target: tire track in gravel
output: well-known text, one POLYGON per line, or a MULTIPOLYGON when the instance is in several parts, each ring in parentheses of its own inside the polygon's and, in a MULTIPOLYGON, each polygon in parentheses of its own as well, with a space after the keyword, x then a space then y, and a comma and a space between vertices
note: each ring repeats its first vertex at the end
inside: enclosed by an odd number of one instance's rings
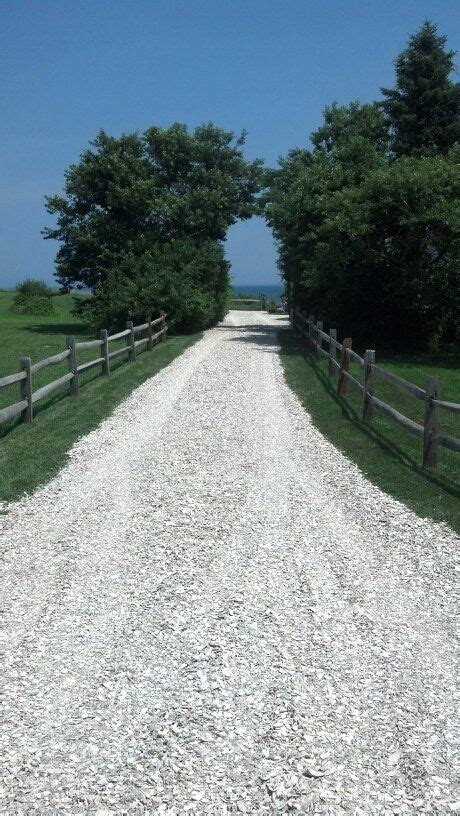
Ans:
POLYGON ((140 813, 165 814, 286 813, 351 814, 448 813, 454 810, 452 725, 455 682, 453 564, 456 536, 445 527, 418 518, 369 483, 316 429, 284 382, 276 345, 276 330, 283 318, 234 311, 219 327, 131 395, 101 426, 74 446, 68 466, 51 483, 12 507, 1 528, 7 550, 5 593, 7 648, 4 812, 10 813, 140 813))
MULTIPOLYGON (((218 337, 211 336, 192 354, 189 349, 176 361, 174 371, 169 367, 162 371, 158 391, 152 392, 149 380, 138 388, 95 430, 74 445, 69 453, 70 463, 55 479, 37 491, 32 502, 28 497, 9 506, 10 513, 0 521, 10 591, 4 595, 3 612, 6 617, 6 628, 24 614, 37 615, 41 609, 39 598, 43 598, 45 615, 49 608, 53 585, 56 585, 56 598, 63 596, 61 560, 68 571, 71 561, 76 571, 83 569, 94 553, 95 527, 101 542, 110 539, 111 547, 124 536, 125 529, 129 529, 129 519, 138 512, 131 491, 136 491, 140 475, 145 466, 145 445, 153 445, 161 436, 162 429, 187 383, 206 355, 211 354, 218 337), (8 536, 16 539, 14 549, 8 545, 8 536), (21 535, 17 537, 18 517, 21 521, 21 535), (27 605, 23 603, 25 596, 29 601, 27 605)), ((17 644, 11 637, 22 632, 28 632, 34 624, 34 617, 28 617, 21 626, 15 626, 9 632, 11 648, 17 644)), ((113 550, 100 548, 97 556, 112 556, 113 550)), ((156 467, 162 466, 160 457, 156 467)))

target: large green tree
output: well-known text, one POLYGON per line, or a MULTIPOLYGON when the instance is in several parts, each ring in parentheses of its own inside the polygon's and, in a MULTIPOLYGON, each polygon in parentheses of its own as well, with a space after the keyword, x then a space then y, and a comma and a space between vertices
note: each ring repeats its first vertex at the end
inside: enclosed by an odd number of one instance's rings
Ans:
POLYGON ((326 326, 336 326, 340 336, 351 335, 358 345, 406 348, 410 346, 435 349, 442 340, 453 339, 460 319, 459 217, 459 148, 453 148, 448 154, 424 157, 404 156, 395 160, 389 154, 387 128, 384 115, 378 105, 361 105, 354 102, 344 107, 333 106, 325 110, 324 122, 311 138, 313 149, 292 150, 280 163, 280 168, 272 173, 266 200, 266 216, 278 243, 280 269, 297 306, 322 318, 326 326))
POLYGON ((407 48, 396 58, 396 87, 392 89, 381 88, 385 100, 381 104, 387 115, 393 134, 392 147, 395 156, 445 154, 460 138, 460 86, 451 81, 450 76, 454 69, 455 52, 445 48, 447 37, 438 35, 436 25, 426 20, 420 30, 410 37, 407 48))
POLYGON ((44 229, 44 236, 61 242, 56 261, 58 282, 65 288, 79 287, 90 288, 95 296, 88 304, 95 323, 109 324, 137 313, 142 315, 157 307, 174 308, 175 320, 198 328, 211 324, 221 317, 229 284, 228 265, 224 260, 222 245, 230 225, 253 214, 261 177, 261 161, 247 162, 243 154, 244 134, 239 138, 210 124, 198 127, 191 133, 184 124, 176 124, 166 129, 153 127, 141 134, 127 134, 114 138, 101 131, 89 149, 82 154, 79 163, 71 166, 65 174, 65 194, 47 197, 47 211, 57 217, 57 226, 44 229))
MULTIPOLYGON (((310 136, 315 149, 294 150, 280 161, 280 169, 273 172, 266 200, 266 216, 278 245, 280 269, 297 306, 303 309, 314 309, 318 315, 333 317, 337 323, 339 306, 344 297, 337 287, 342 268, 347 266, 350 249, 342 231, 344 199, 360 187, 368 172, 385 165, 388 135, 383 114, 377 105, 362 105, 353 101, 349 106, 332 106, 325 109, 323 125, 310 136)), ((355 226, 356 234, 361 230, 358 222, 355 226)))

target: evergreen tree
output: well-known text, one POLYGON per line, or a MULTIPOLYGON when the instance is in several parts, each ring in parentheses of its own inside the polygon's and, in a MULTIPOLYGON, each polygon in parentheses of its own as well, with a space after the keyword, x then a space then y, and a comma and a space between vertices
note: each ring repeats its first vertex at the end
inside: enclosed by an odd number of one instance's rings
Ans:
POLYGON ((419 31, 410 37, 407 48, 396 58, 396 87, 392 89, 380 88, 386 100, 380 104, 387 115, 393 134, 392 150, 395 156, 409 155, 422 156, 446 153, 460 138, 460 85, 452 82, 449 77, 454 68, 455 52, 445 50, 446 37, 437 34, 437 26, 426 20, 419 31))

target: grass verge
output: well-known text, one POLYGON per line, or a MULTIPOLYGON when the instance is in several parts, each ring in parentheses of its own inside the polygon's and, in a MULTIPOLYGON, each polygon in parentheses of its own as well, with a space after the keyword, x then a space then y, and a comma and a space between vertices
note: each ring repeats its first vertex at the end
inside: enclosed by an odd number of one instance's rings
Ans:
MULTIPOLYGON (((0 500, 8 502, 17 499, 52 478, 67 461, 67 452, 74 442, 95 428, 135 388, 162 369, 202 336, 198 334, 169 336, 166 342, 157 344, 152 351, 139 354, 135 362, 130 364, 116 357, 109 377, 102 377, 96 368, 82 375, 80 395, 74 398, 68 397, 68 388, 59 389, 35 405, 36 417, 31 424, 22 424, 15 419, 0 425, 0 500)), ((19 370, 18 360, 21 356, 30 355, 33 362, 63 350, 66 334, 72 334, 79 340, 92 338, 87 328, 70 315, 72 300, 69 295, 54 299, 58 301, 55 314, 39 318, 11 313, 9 307, 12 293, 0 292, 0 341, 2 349, 0 376, 19 370)), ((56 378, 66 370, 64 365, 43 369, 34 387, 56 378)), ((16 401, 17 386, 11 386, 0 391, 2 405, 16 401)), ((96 356, 93 349, 89 353, 88 360, 96 356)), ((83 353, 80 362, 87 361, 83 353)))
MULTIPOLYGON (((456 531, 460 533, 460 455, 445 449, 438 448, 437 470, 427 471, 421 467, 421 439, 412 436, 391 420, 375 412, 372 427, 361 422, 361 396, 350 387, 346 397, 339 397, 335 392, 337 379, 328 377, 327 361, 316 361, 306 350, 302 341, 290 331, 280 331, 281 358, 287 383, 296 394, 321 432, 352 461, 356 463, 368 479, 390 495, 404 503, 420 516, 448 523, 456 531)), ((459 402, 460 376, 453 354, 436 357, 380 357, 377 364, 423 387, 429 375, 438 373, 441 377, 443 399, 459 402)), ((375 394, 420 423, 423 404, 398 391, 387 383, 379 382, 375 394)), ((441 416, 442 432, 460 437, 459 417, 445 413, 441 416)), ((361 381, 361 375, 351 367, 350 372, 361 381)))

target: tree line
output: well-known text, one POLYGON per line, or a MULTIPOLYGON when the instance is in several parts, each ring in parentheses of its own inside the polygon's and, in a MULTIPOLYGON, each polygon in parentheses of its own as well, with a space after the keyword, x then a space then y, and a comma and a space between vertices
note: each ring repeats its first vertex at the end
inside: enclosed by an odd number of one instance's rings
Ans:
POLYGON ((359 345, 437 350, 441 342, 457 340, 460 327, 460 286, 459 247, 460 225, 459 190, 460 129, 459 122, 460 86, 449 79, 454 67, 454 52, 446 50, 446 38, 437 34, 436 26, 428 21, 409 40, 407 47, 396 59, 396 81, 394 89, 381 88, 383 100, 368 105, 353 101, 349 105, 325 107, 323 124, 311 135, 312 147, 291 150, 271 176, 266 197, 266 216, 279 246, 279 265, 294 305, 321 318, 326 326, 336 326, 340 336, 352 336, 359 345))
POLYGON ((223 253, 227 229, 238 220, 264 213, 278 246, 279 266, 291 302, 366 345, 437 348, 441 342, 455 339, 459 322, 459 234, 459 121, 460 87, 451 80, 455 56, 433 24, 426 21, 397 59, 395 88, 382 90, 383 101, 325 107, 323 124, 311 136, 311 145, 291 150, 275 170, 264 169, 262 160, 248 161, 244 156, 245 132, 238 138, 210 123, 190 131, 182 123, 114 138, 103 131, 65 175, 64 194, 47 197, 47 211, 56 217, 56 226, 44 229, 44 236, 61 242, 56 261, 57 280, 65 292, 73 288, 90 289, 93 295, 80 305, 93 325, 118 326, 127 318, 140 319, 157 307, 165 308, 183 329, 200 329, 213 325, 225 315, 230 291, 229 264, 223 253))

